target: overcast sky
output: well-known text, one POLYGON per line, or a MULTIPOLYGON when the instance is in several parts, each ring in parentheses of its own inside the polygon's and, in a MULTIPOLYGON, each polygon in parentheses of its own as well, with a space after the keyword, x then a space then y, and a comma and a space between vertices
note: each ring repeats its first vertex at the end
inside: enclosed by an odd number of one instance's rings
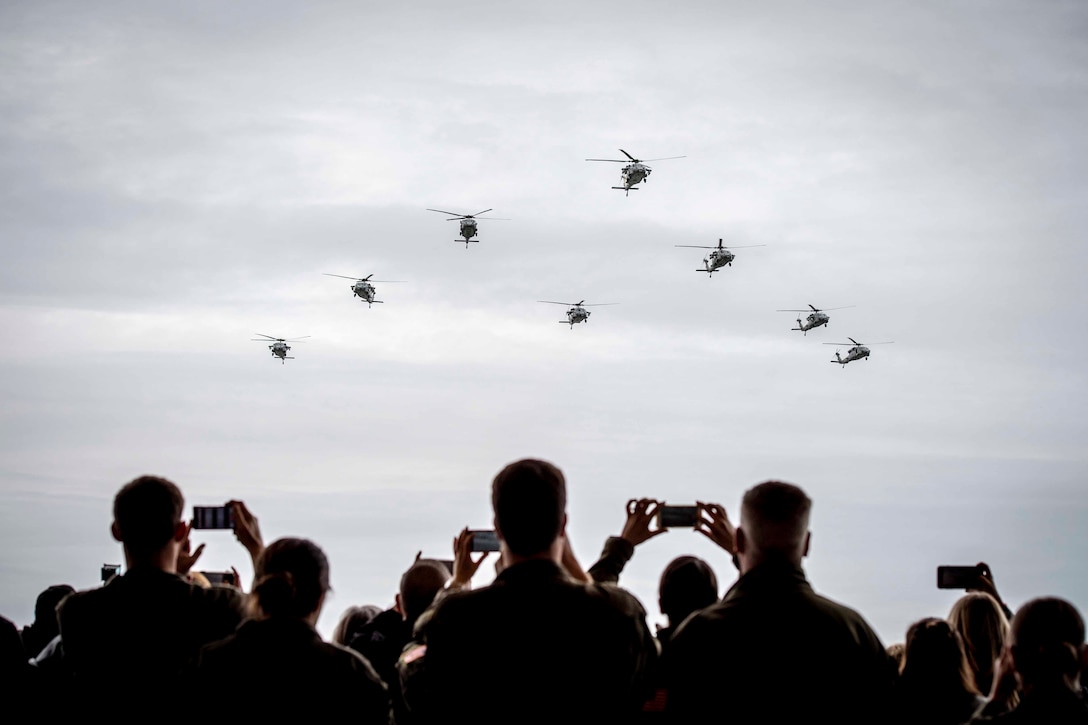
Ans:
MULTIPOLYGON (((628 497, 719 501, 735 516, 743 490, 770 477, 799 483, 815 500, 808 572, 817 590, 859 609, 890 644, 917 618, 945 615, 957 595, 934 588, 937 565, 989 562, 1010 605, 1054 593, 1088 609, 1085 333, 1088 208, 1088 7, 1079 2, 551 2, 159 2, 7 2, 0 6, 0 401, 0 615, 29 624, 36 594, 52 583, 95 586, 100 564, 122 559, 108 532, 112 494, 139 473, 161 474, 180 484, 191 506, 244 498, 260 517, 265 536, 307 535, 330 553, 334 591, 320 625, 326 634, 350 604, 390 604, 400 575, 418 551, 443 558, 461 527, 489 528, 488 482, 506 462, 529 455, 555 461, 569 477, 571 541, 586 567, 623 522, 628 497), (618 190, 620 165, 583 160, 618 157, 620 147, 641 158, 668 157, 629 198, 618 190), (454 245, 458 227, 426 207, 510 218, 480 224, 478 245, 454 245), (734 265, 707 279, 698 248, 718 241, 740 246, 734 265), (833 311, 830 326, 802 336, 787 309, 813 304, 833 311), (379 306, 352 299, 349 282, 322 273, 407 281, 378 287, 379 306), (605 302, 583 326, 559 325, 564 309, 538 300, 605 302), (310 336, 282 366, 254 336, 310 336), (871 358, 842 367, 828 363, 847 336, 873 345, 871 358)), ((727 557, 698 535, 677 530, 641 546, 623 578, 657 622, 656 579, 669 559, 688 552, 708 558, 725 588, 735 577, 727 557)), ((205 568, 246 567, 243 550, 225 533, 206 533, 205 568)))

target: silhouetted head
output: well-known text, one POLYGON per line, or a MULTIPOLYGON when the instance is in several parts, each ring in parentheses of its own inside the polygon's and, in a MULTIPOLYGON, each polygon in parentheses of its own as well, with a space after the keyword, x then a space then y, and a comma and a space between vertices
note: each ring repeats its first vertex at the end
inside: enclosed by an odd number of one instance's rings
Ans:
POLYGON ((433 602, 436 596, 445 586, 451 575, 445 565, 435 560, 419 559, 401 576, 397 605, 406 622, 414 623, 418 618, 433 602))
POLYGON ((965 694, 977 695, 978 691, 964 651, 962 642, 957 632, 944 620, 936 618, 925 618, 911 625, 906 636, 904 656, 900 667, 901 679, 905 688, 918 695, 931 699, 954 699, 965 694))
POLYGON ((367 624, 382 612, 381 608, 375 605, 350 606, 341 616, 333 632, 331 641, 342 646, 348 646, 354 636, 367 624))
POLYGON ((113 507, 113 536, 122 542, 131 556, 138 559, 157 552, 178 536, 178 529, 182 522, 184 499, 177 486, 164 478, 153 476, 141 476, 127 484, 116 494, 113 507))
POLYGON ((532 459, 525 459, 507 465, 495 478, 492 487, 492 501, 496 530, 510 552, 520 556, 534 556, 548 550, 564 530, 566 501, 565 480, 561 471, 549 462, 532 459))
POLYGON ((1059 598, 1038 598, 1030 601, 1018 610, 1012 621, 1010 635, 1012 654, 1016 669, 1025 686, 1052 685, 1063 683, 1074 686, 1079 677, 1082 652, 1085 642, 1085 626, 1082 617, 1073 605, 1059 598))
POLYGON ((969 592, 956 601, 949 614, 948 623, 961 637, 966 655, 980 692, 988 694, 991 690, 994 663, 1001 655, 1008 640, 1009 623, 999 603, 989 594, 982 592, 969 592))
POLYGON ((58 604, 69 594, 74 593, 74 587, 67 585, 54 585, 41 592, 37 598, 35 606, 35 626, 46 626, 57 630, 57 618, 56 609, 58 604))
POLYGON ((742 500, 740 529, 738 533, 738 554, 743 561, 748 561, 749 565, 770 559, 783 560, 798 564, 807 553, 809 543, 808 524, 812 501, 798 486, 778 481, 767 481, 748 490, 742 500))
POLYGON ((706 562, 694 556, 681 556, 671 561, 664 570, 661 576, 659 586, 659 605, 662 613, 668 617, 671 626, 677 626, 689 615, 693 612, 714 604, 718 598, 718 586, 715 574, 706 562))
POLYGON ((325 595, 329 590, 329 565, 324 552, 310 540, 295 538, 282 538, 269 545, 261 554, 256 565, 254 593, 259 612, 266 617, 279 617, 299 619, 306 619, 319 612, 325 595))

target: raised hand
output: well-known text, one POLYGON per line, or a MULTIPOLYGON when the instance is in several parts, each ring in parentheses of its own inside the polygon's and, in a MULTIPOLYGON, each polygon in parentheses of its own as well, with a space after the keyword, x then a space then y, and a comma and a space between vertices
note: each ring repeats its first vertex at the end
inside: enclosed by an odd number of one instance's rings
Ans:
POLYGON ((621 532, 620 537, 635 546, 653 537, 668 532, 666 528, 651 529, 651 524, 663 502, 648 498, 636 499, 629 500, 626 505, 627 519, 621 532))
POLYGON ((231 508, 234 526, 234 533, 237 539, 247 550, 250 554, 255 567, 257 560, 264 548, 257 517, 249 511, 243 501, 232 500, 226 504, 231 508))
POLYGON ((488 557, 491 552, 485 552, 475 561, 472 557, 472 545, 473 535, 467 527, 453 540, 454 561, 451 584, 458 587, 464 587, 468 586, 482 562, 488 557))
POLYGON ((176 565, 176 572, 183 577, 187 575, 201 555, 204 549, 204 543, 200 544, 195 550, 191 552, 190 534, 192 529, 192 522, 190 521, 186 528, 185 537, 181 543, 178 554, 176 565))
POLYGON ((699 520, 694 529, 701 533, 731 555, 736 555, 736 535, 735 528, 728 518, 725 508, 718 504, 697 502, 699 509, 699 520))

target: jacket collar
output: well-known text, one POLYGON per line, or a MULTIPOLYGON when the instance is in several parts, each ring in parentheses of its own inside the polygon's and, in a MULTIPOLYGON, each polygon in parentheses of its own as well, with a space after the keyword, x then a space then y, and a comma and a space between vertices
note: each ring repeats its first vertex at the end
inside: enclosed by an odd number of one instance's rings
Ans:
POLYGON ((789 562, 765 562, 750 570, 739 578, 723 597, 723 601, 729 601, 751 594, 799 592, 812 592, 812 588, 808 581, 802 568, 789 562))
POLYGON ((495 583, 500 584, 517 584, 546 581, 571 581, 565 570, 553 561, 549 559, 534 559, 520 562, 504 569, 496 578, 495 583))

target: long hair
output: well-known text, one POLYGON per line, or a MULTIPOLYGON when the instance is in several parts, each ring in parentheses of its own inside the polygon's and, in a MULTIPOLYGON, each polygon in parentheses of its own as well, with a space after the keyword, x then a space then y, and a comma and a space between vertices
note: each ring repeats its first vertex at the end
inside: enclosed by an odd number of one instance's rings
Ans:
POLYGON ((959 636, 944 619, 926 618, 911 625, 907 632, 904 656, 900 671, 900 682, 905 710, 918 720, 932 723, 951 722, 960 723, 970 718, 979 694, 959 636))
POLYGON ((949 624, 961 637, 968 663, 974 675, 978 688, 983 695, 991 692, 994 663, 1001 655, 1009 639, 1009 621, 998 603, 991 595, 981 592, 972 592, 964 595, 954 603, 948 617, 949 624))

